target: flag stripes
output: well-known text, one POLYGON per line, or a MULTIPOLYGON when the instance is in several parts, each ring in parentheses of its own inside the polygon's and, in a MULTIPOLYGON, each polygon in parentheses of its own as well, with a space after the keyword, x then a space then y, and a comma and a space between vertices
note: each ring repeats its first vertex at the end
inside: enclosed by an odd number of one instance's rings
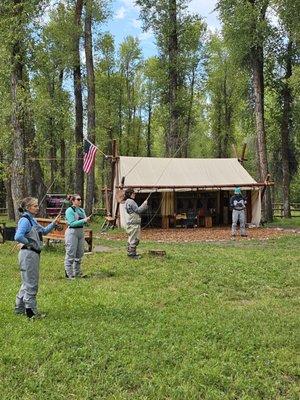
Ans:
POLYGON ((88 141, 86 140, 84 140, 84 150, 83 167, 83 171, 88 174, 91 172, 97 150, 97 147, 88 141))

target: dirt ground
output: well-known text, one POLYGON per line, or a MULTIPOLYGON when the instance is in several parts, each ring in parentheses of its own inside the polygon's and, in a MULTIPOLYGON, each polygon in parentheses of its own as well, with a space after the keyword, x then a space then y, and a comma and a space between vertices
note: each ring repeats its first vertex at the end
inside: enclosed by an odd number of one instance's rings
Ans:
MULTIPOLYGON (((276 228, 251 228, 247 229, 247 237, 242 237, 238 234, 235 238, 231 238, 231 231, 229 227, 225 228, 194 228, 186 229, 188 228, 165 229, 148 229, 142 230, 141 236, 143 241, 168 242, 203 242, 237 240, 250 240, 254 239, 259 240, 267 240, 273 237, 277 237, 288 234, 299 234, 300 230, 276 228)), ((109 239, 126 240, 126 232, 115 234, 107 233, 106 236, 109 239)))

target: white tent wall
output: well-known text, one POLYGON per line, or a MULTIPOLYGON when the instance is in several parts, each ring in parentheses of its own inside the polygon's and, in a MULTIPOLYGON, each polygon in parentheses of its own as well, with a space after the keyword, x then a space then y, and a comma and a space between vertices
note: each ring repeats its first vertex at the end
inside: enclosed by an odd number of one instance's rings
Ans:
POLYGON ((261 219, 261 191, 259 190, 253 190, 251 193, 251 199, 252 211, 252 215, 251 224, 252 224, 258 227, 260 223, 261 219))

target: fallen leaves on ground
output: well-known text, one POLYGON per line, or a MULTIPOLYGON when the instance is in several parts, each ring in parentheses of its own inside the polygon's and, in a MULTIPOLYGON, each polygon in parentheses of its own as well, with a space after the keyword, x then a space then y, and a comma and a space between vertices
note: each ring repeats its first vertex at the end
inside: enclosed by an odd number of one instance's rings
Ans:
MULTIPOLYGON (((237 240, 250 240, 254 239, 259 240, 268 240, 269 238, 282 236, 286 234, 295 234, 299 233, 297 230, 273 228, 255 228, 247 229, 247 237, 241 237, 238 233, 235 238, 231 238, 231 230, 229 227, 225 228, 218 228, 187 228, 165 229, 148 229, 142 230, 141 236, 143 241, 170 242, 182 243, 187 242, 201 242, 237 240)), ((126 240, 127 236, 125 231, 120 233, 107 233, 107 238, 114 240, 126 240)))

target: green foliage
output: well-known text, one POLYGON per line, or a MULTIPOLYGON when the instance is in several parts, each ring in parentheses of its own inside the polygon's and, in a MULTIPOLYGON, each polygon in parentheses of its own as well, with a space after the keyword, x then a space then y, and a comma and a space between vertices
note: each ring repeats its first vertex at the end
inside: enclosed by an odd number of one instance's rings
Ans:
POLYGON ((135 1, 141 8, 140 14, 143 21, 145 30, 153 29, 158 47, 161 74, 160 83, 160 103, 165 113, 161 118, 164 123, 163 129, 165 140, 164 146, 166 154, 172 155, 178 149, 177 142, 181 151, 177 152, 176 156, 187 156, 193 145, 190 140, 195 128, 196 114, 194 110, 195 88, 200 77, 199 66, 203 58, 203 41, 206 26, 199 16, 186 13, 187 0, 169 2, 165 0, 155 1, 149 0, 147 1, 135 1), (176 129, 170 129, 176 125, 176 129))
MULTIPOLYGON (((299 197, 300 175, 297 161, 300 149, 300 70, 298 65, 299 41, 299 3, 291 0, 218 1, 218 9, 223 25, 222 34, 210 35, 206 34, 206 26, 201 17, 188 12, 188 1, 150 0, 137 1, 145 29, 153 29, 158 50, 158 56, 144 60, 138 38, 129 37, 115 50, 114 37, 101 31, 103 21, 111 15, 109 8, 110 0, 88 0, 84 6, 92 13, 96 82, 96 144, 109 155, 111 139, 118 139, 120 154, 146 156, 149 147, 152 156, 166 156, 166 141, 170 128, 170 75, 172 68, 176 70, 178 79, 175 106, 175 110, 179 115, 177 156, 206 157, 221 156, 232 156, 231 144, 235 142, 239 153, 244 142, 248 143, 246 169, 257 178, 256 143, 253 108, 253 91, 249 66, 251 49, 264 45, 265 101, 265 119, 267 138, 268 158, 272 176, 276 183, 275 198, 281 197, 282 164, 281 155, 282 89, 286 86, 292 90, 293 96, 291 124, 292 130, 290 145, 291 200, 296 201, 299 197), (286 79, 285 72, 288 39, 292 39, 293 63, 292 75, 286 79), (178 49, 174 63, 170 66, 170 36, 177 29, 178 49), (176 5, 176 21, 171 18, 170 9, 176 5)), ((80 45, 83 50, 82 27, 74 29, 74 1, 59 1, 52 3, 49 11, 49 2, 34 0, 22 0, 17 5, 10 1, 2 0, 0 6, 0 133, 1 137, 0 148, 3 152, 1 176, 8 177, 11 163, 12 136, 11 119, 12 112, 10 78, 13 61, 11 55, 12 45, 18 38, 24 49, 23 53, 25 82, 23 89, 19 89, 18 98, 23 117, 30 111, 36 132, 35 144, 42 162, 46 182, 50 184, 52 173, 56 176, 57 189, 66 190, 66 180, 71 186, 75 152, 73 135, 74 123, 71 71, 74 62, 73 41, 75 34, 81 37, 80 45), (64 141, 68 144, 65 173, 61 174, 58 163, 62 161, 63 155, 59 144, 64 141), (49 157, 56 157, 56 166, 49 168, 49 157), (47 6, 49 17, 46 22, 42 18, 47 6), (22 8, 22 14, 16 14, 22 8)), ((109 163, 97 162, 97 182, 108 183, 109 163)), ((85 77, 85 67, 83 63, 82 72, 85 77)))
POLYGON ((29 322, 25 317, 13 315, 13 302, 20 283, 16 252, 12 252, 12 244, 1 245, 0 262, 0 284, 2 296, 1 352, 0 356, 1 392, 3 398, 13 400, 21 398, 47 400, 73 397, 77 399, 145 399, 234 400, 294 400, 298 399, 296 343, 298 318, 297 285, 297 268, 299 264, 299 237, 287 237, 260 242, 209 244, 160 244, 160 249, 166 250, 167 256, 161 259, 150 258, 145 252, 158 246, 151 243, 142 243, 140 247, 144 257, 137 262, 127 260, 124 243, 101 240, 101 244, 111 247, 111 252, 94 254, 84 257, 83 270, 90 278, 67 282, 64 278, 64 248, 57 244, 41 255, 41 275, 38 302, 40 309, 49 313, 45 319, 29 322))
POLYGON ((224 24, 223 28, 226 39, 231 47, 232 53, 236 61, 241 64, 248 64, 252 49, 263 46, 267 40, 271 32, 267 21, 264 16, 270 0, 243 1, 237 0, 219 0, 217 7, 219 11, 221 19, 224 24))

